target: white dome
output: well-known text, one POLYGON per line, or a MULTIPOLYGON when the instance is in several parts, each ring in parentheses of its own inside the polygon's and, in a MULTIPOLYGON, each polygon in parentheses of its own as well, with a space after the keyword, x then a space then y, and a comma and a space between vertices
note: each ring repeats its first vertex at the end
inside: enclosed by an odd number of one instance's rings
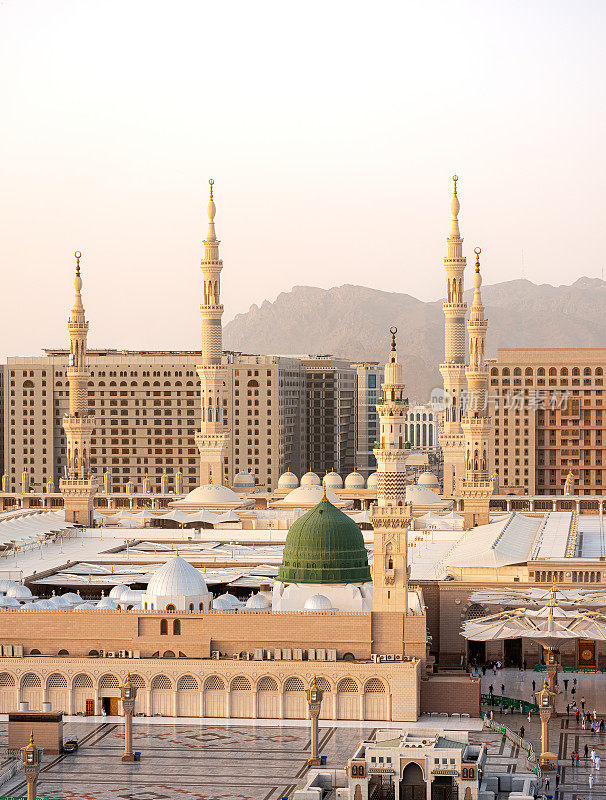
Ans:
POLYGON ((303 610, 312 611, 327 611, 332 610, 332 605, 329 599, 325 596, 320 594, 310 596, 305 602, 303 610))
POLYGON ((229 601, 232 607, 236 608, 241 606, 241 602, 239 601, 237 597, 230 593, 225 593, 222 597, 229 601))
POLYGON ((0 592, 2 593, 6 593, 11 586, 19 585, 14 581, 6 579, 1 579, 0 582, 0 592))
POLYGON ((439 487, 439 483, 437 477, 433 473, 429 472, 424 472, 418 476, 417 485, 421 486, 434 487, 439 487))
POLYGON ((204 595, 208 592, 206 584, 200 572, 180 556, 174 556, 156 571, 150 581, 144 594, 148 596, 169 598, 176 597, 184 597, 204 595))
POLYGON ((226 486, 219 484, 209 484, 200 486, 191 491, 181 500, 176 503, 176 505, 209 505, 207 506, 230 504, 239 505, 243 502, 233 490, 226 486))
POLYGON ((271 607, 271 602, 264 595, 258 594, 254 594, 247 600, 246 604, 246 608, 251 609, 266 609, 271 607))
POLYGON ((133 605, 141 602, 142 598, 145 593, 145 590, 133 590, 128 588, 120 594, 120 598, 116 601, 121 605, 133 605))
POLYGON ((367 489, 368 488, 376 488, 377 486, 377 472, 373 472, 368 478, 366 482, 367 489))
POLYGON ((34 610, 57 610, 57 606, 49 599, 42 599, 33 603, 30 607, 34 610))
POLYGON ((97 610, 117 610, 118 606, 115 600, 110 597, 103 597, 97 604, 97 610))
POLYGON ((87 602, 83 604, 74 608, 74 612, 96 611, 96 606, 90 603, 87 602))
POLYGON ((321 483, 320 479, 316 473, 310 471, 304 474, 301 479, 300 484, 301 486, 320 485, 321 483))
POLYGON ((17 599, 23 599, 23 600, 32 598, 32 594, 31 590, 27 587, 23 585, 19 584, 14 585, 9 587, 6 593, 8 597, 13 597, 17 599))
POLYGON ((425 486, 411 485, 406 487, 406 503, 412 503, 417 506, 439 505, 444 506, 445 502, 431 489, 425 486))
POLYGON ((72 605, 69 601, 62 596, 56 596, 56 595, 49 599, 53 606, 58 609, 71 609, 72 605))
POLYGON ((234 607, 224 594, 216 598, 212 602, 212 606, 213 610, 232 610, 234 607))
POLYGON ((5 608, 21 608, 21 605, 17 599, 10 597, 4 597, 0 598, 1 606, 5 608))
MULTIPOLYGON (((302 508, 312 508, 322 501, 324 494, 324 488, 319 485, 303 485, 290 491, 282 500, 276 501, 275 506, 285 505, 294 506, 302 508)), ((326 488, 326 498, 332 503, 336 505, 343 505, 339 498, 330 488, 326 488)))
POLYGON ((278 481, 278 489, 290 489, 297 488, 299 484, 298 478, 293 472, 287 471, 281 475, 278 481))
POLYGON ((122 592, 129 590, 129 586, 121 584, 117 584, 111 589, 109 593, 109 597, 115 600, 119 600, 122 592))
POLYGON ((84 599, 78 594, 73 592, 68 592, 61 595, 62 599, 66 601, 71 605, 77 605, 83 603, 84 599))
POLYGON ((365 489, 365 481, 363 475, 355 471, 347 475, 345 480, 344 485, 346 489, 365 489))
POLYGON ((233 481, 233 486, 236 488, 255 488, 255 480, 253 476, 250 472, 245 471, 241 471, 236 474, 233 481))
POLYGON ((343 482, 340 476, 336 472, 332 471, 332 472, 326 474, 323 479, 323 485, 328 488, 335 489, 339 489, 343 488, 343 482))

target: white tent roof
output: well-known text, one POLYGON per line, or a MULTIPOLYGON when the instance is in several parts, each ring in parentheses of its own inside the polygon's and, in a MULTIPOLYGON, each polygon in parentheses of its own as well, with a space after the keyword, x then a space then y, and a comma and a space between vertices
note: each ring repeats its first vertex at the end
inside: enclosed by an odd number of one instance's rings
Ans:
POLYGON ((541 518, 530 518, 512 512, 501 520, 474 528, 467 532, 448 554, 445 562, 448 566, 462 567, 496 568, 526 562, 534 539, 541 522, 541 518))

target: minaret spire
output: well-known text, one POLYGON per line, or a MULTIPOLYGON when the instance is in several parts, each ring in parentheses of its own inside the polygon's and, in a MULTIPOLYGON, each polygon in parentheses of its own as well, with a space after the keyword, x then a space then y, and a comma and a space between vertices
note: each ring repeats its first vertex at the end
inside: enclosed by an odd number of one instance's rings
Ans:
POLYGON ((445 494, 450 495, 455 491, 457 483, 464 476, 464 442, 461 427, 461 421, 463 414, 463 399, 466 387, 465 374, 465 319, 467 306, 463 299, 464 277, 466 262, 462 249, 463 240, 460 234, 459 221, 460 204, 457 188, 459 178, 456 174, 452 176, 453 184, 453 195, 451 201, 452 222, 450 235, 447 239, 447 254, 444 260, 447 281, 446 286, 446 300, 443 305, 445 320, 445 356, 440 368, 443 378, 446 404, 440 422, 440 439, 444 455, 443 484, 445 494))
POLYGON ((382 387, 382 396, 376 407, 380 423, 380 439, 373 450, 377 463, 377 503, 372 507, 371 520, 374 531, 373 610, 401 612, 407 609, 408 579, 407 548, 407 531, 411 521, 410 506, 406 505, 406 460, 410 450, 405 437, 408 400, 404 395, 405 389, 402 364, 398 360, 396 339, 397 329, 393 326, 390 330, 391 338, 391 350, 385 368, 385 378, 382 387))
POLYGON ((66 520, 87 526, 91 524, 93 504, 93 498, 97 488, 96 480, 90 469, 90 451, 92 435, 94 428, 94 417, 89 412, 88 399, 87 337, 89 325, 86 320, 81 291, 83 283, 80 271, 81 252, 75 251, 76 266, 74 282, 75 297, 68 324, 70 347, 67 375, 69 382, 69 413, 63 418, 63 426, 66 434, 67 454, 66 474, 60 481, 60 488, 64 498, 66 520))
POLYGON ((464 500, 464 523, 467 528, 489 522, 489 505, 494 485, 489 478, 489 454, 491 450, 492 421, 489 415, 488 402, 489 372, 485 357, 486 336, 488 323, 484 311, 481 294, 482 277, 480 270, 480 260, 481 248, 477 247, 473 250, 477 258, 473 277, 474 295, 468 323, 470 362, 466 369, 468 392, 466 415, 461 422, 465 438, 465 477, 461 485, 461 496, 464 500))
POLYGON ((200 307, 202 318, 202 363, 196 367, 200 379, 201 431, 195 436, 201 459, 200 480, 202 485, 209 484, 214 478, 217 483, 225 483, 225 458, 229 437, 229 430, 224 426, 223 405, 224 386, 227 378, 227 372, 222 363, 222 324, 223 306, 220 301, 220 277, 223 265, 219 255, 219 241, 216 236, 215 225, 216 206, 214 199, 214 178, 209 180, 210 193, 207 209, 208 219, 208 233, 204 245, 204 256, 201 262, 203 277, 203 302, 200 307))

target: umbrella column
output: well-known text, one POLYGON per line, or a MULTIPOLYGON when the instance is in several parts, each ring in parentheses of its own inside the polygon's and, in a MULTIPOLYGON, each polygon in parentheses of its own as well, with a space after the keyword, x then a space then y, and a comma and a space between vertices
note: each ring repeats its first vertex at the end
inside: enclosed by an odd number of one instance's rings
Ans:
POLYGON ((539 713, 541 721, 542 733, 541 739, 542 743, 540 761, 542 769, 554 769, 557 765, 557 755, 550 751, 549 746, 549 722, 554 713, 554 693, 548 687, 547 679, 545 679, 544 686, 542 690, 538 693, 539 709, 539 713))

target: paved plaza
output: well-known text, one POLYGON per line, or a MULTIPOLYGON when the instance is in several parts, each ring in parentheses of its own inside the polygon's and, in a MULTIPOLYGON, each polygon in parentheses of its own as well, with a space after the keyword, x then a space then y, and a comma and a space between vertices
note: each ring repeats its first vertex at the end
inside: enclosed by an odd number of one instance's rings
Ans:
MULTIPOLYGON (((182 720, 177 723, 158 718, 134 720, 134 748, 141 753, 141 762, 126 765, 119 760, 123 750, 123 719, 115 717, 85 719, 67 717, 64 728, 65 738, 76 735, 81 745, 76 754, 44 757, 37 793, 43 797, 88 800, 171 800, 177 796, 186 800, 275 800, 290 795, 305 778, 310 744, 309 723, 291 720, 278 724, 273 720, 182 720)), ((565 713, 551 723, 551 748, 559 755, 561 780, 557 800, 606 800, 606 735, 597 736, 577 725, 574 716, 566 717, 565 708, 575 674, 571 674, 568 696, 564 693, 558 697, 558 705, 565 713), (585 743, 601 756, 604 766, 599 772, 582 758, 585 743), (576 749, 581 755, 580 767, 572 767, 570 755, 576 749), (594 776, 593 789, 589 790, 589 774, 594 776)), ((495 772, 522 772, 530 769, 524 754, 497 733, 481 729, 478 720, 464 722, 421 718, 419 726, 470 727, 470 741, 486 744, 488 749, 488 770, 495 772)), ((323 721, 320 728, 320 750, 327 758, 327 767, 342 769, 360 740, 371 736, 376 729, 367 723, 323 721)), ((542 674, 508 669, 494 675, 490 671, 482 680, 483 692, 492 684, 498 697, 503 682, 506 695, 530 699, 533 678, 538 688, 542 674)), ((586 709, 606 712, 606 675, 577 675, 577 697, 586 696, 586 709)), ((526 736, 540 753, 540 724, 535 716, 529 724, 525 716, 495 713, 495 720, 506 724, 516 732, 524 724, 526 736)), ((5 795, 22 795, 26 792, 23 778, 18 776, 2 789, 5 795)), ((0 724, 0 747, 6 747, 6 721, 0 724)), ((376 723, 383 727, 405 727, 397 723, 376 723)), ((550 793, 555 788, 551 778, 550 793)))

